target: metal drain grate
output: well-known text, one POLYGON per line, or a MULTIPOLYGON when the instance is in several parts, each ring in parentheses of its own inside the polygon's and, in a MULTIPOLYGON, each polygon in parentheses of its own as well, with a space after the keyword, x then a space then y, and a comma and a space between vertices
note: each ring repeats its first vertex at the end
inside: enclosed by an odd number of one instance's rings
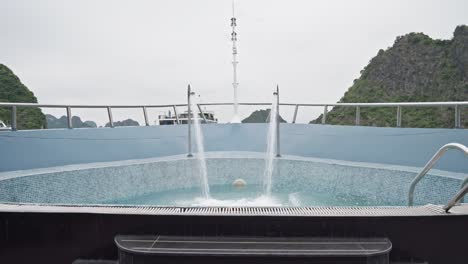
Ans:
POLYGON ((453 214, 446 214, 440 205, 429 205, 410 207, 305 207, 163 207, 141 206, 90 206, 68 205, 47 205, 25 204, 0 204, 0 212, 37 212, 66 213, 83 213, 106 214, 126 214, 149 215, 183 215, 206 216, 296 216, 300 217, 304 216, 328 216, 332 217, 349 216, 366 216, 370 217, 375 216, 423 216, 446 215, 468 214, 468 205, 462 205, 467 210, 459 210, 461 213, 453 214))

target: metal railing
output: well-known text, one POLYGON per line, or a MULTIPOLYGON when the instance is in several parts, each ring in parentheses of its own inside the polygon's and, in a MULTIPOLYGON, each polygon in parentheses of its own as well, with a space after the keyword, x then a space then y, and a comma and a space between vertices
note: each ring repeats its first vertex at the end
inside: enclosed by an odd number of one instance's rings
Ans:
POLYGON ((465 185, 464 187, 460 189, 460 191, 455 194, 453 198, 442 208, 448 213, 450 209, 454 206, 460 201, 462 200, 464 196, 468 193, 468 185, 465 185))
MULTIPOLYGON (((462 189, 466 186, 468 185, 468 177, 466 177, 462 183, 461 185, 461 189, 462 189)), ((464 201, 464 196, 463 196, 460 201, 462 204, 464 201)))
MULTIPOLYGON (((370 107, 388 107, 397 109, 396 122, 396 127, 401 127, 402 121, 402 116, 403 108, 414 107, 454 107, 454 128, 461 128, 461 107, 468 107, 468 101, 460 101, 458 102, 406 102, 384 103, 329 103, 325 104, 321 103, 304 104, 300 103, 279 103, 278 106, 286 106, 295 107, 292 123, 296 123, 298 113, 300 107, 323 107, 323 113, 321 123, 326 125, 326 120, 329 107, 351 107, 356 109, 355 125, 360 125, 361 120, 360 116, 361 108, 370 107)), ((152 105, 74 105, 52 104, 24 103, 10 103, 0 102, 0 107, 11 107, 11 124, 12 130, 17 130, 17 107, 24 107, 47 108, 61 108, 65 109, 67 114, 68 128, 73 128, 72 121, 72 109, 86 108, 91 109, 100 108, 107 109, 110 127, 113 127, 113 122, 112 109, 125 108, 141 108, 145 121, 145 125, 149 126, 147 108, 173 108, 177 117, 177 107, 187 107, 187 104, 174 104, 152 105)), ((199 110, 203 106, 232 106, 234 103, 198 103, 199 110)), ((239 103, 239 105, 246 106, 270 106, 272 102, 266 103, 250 102, 252 103, 239 103)))
MULTIPOLYGON (((438 161, 447 151, 451 149, 455 149, 460 151, 466 155, 468 155, 468 148, 465 146, 461 144, 457 143, 450 143, 441 147, 428 162, 424 167, 422 171, 414 178, 410 186, 408 193, 408 206, 412 206, 413 205, 414 195, 414 191, 417 184, 432 168, 438 161)), ((464 185, 465 183, 466 182, 462 183, 462 191, 468 185, 464 185)), ((460 197, 455 202, 455 203, 459 201, 464 196, 460 197)))

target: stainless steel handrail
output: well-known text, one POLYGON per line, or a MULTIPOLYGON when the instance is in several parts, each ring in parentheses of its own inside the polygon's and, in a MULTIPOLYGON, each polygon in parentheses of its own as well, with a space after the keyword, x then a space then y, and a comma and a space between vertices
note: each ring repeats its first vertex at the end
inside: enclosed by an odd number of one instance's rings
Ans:
MULTIPOLYGON (((462 183, 461 185, 461 189, 462 189, 466 186, 468 185, 468 177, 466 177, 462 183)), ((463 195, 460 201, 462 204, 464 201, 464 197, 463 195)))
POLYGON ((464 187, 460 189, 448 203, 442 208, 448 213, 450 209, 454 206, 460 201, 462 200, 464 196, 468 193, 468 185, 465 185, 464 187))
MULTIPOLYGON (((321 123, 326 125, 326 118, 328 111, 328 107, 356 107, 356 125, 360 125, 360 108, 365 107, 397 107, 396 127, 401 127, 402 109, 404 107, 435 107, 439 106, 454 107, 455 128, 461 128, 461 108, 468 106, 468 101, 451 102, 401 102, 379 103, 313 103, 309 104, 301 103, 279 103, 278 106, 290 106, 295 107, 293 122, 294 124, 296 122, 297 114, 299 107, 324 107, 321 123)), ((102 108, 107 109, 110 123, 112 128, 112 114, 111 109, 116 108, 143 108, 145 113, 147 108, 174 108, 175 112, 177 107, 187 107, 187 104, 172 104, 150 105, 92 105, 70 104, 49 104, 27 103, 20 103, 0 102, 0 107, 12 107, 12 117, 11 124, 12 130, 17 130, 17 107, 31 107, 54 108, 63 108, 67 110, 68 122, 70 124, 69 128, 72 128, 71 123, 71 108, 102 108)), ((226 102, 219 103, 202 103, 198 104, 199 107, 204 106, 230 106, 234 103, 226 102)), ((238 105, 249 106, 266 106, 271 105, 271 103, 253 102, 245 102, 238 105)))
POLYGON ((455 149, 459 150, 465 154, 466 155, 468 155, 468 148, 465 146, 461 144, 457 143, 450 143, 441 147, 434 155, 424 167, 422 171, 414 178, 410 186, 408 194, 408 206, 412 206, 413 204, 414 194, 414 190, 417 184, 428 172, 449 149, 455 149))
MULTIPOLYGON (((409 106, 425 107, 446 106, 468 106, 468 101, 452 101, 450 102, 400 102, 378 103, 314 103, 310 104, 302 103, 279 103, 283 106, 323 106, 341 106, 354 107, 358 106, 365 107, 386 107, 409 106)), ((69 104, 50 104, 28 103, 22 103, 0 102, 0 107, 10 107, 14 106, 25 107, 33 107, 56 108, 64 108, 68 107, 75 108, 105 108, 109 107, 116 108, 138 108, 145 107, 150 108, 171 107, 175 106, 180 107, 187 106, 187 104, 171 104, 149 105, 95 105, 69 104)), ((222 106, 233 105, 233 103, 227 102, 222 102, 220 103, 199 103, 203 106, 215 106, 217 105, 222 106)), ((271 105, 271 102, 246 102, 244 103, 239 103, 239 105, 271 105)))

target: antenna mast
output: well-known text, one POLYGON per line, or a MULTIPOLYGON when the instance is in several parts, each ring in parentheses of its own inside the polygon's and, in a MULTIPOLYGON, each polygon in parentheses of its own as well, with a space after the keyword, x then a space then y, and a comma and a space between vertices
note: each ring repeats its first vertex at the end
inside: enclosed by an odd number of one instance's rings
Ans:
POLYGON ((239 123, 241 122, 238 114, 238 103, 237 90, 238 86, 237 77, 237 63, 238 65, 237 56, 237 44, 236 46, 237 38, 237 34, 235 30, 237 25, 236 22, 235 14, 234 9, 234 0, 232 2, 232 11, 233 15, 231 19, 231 25, 232 29, 231 38, 232 44, 232 48, 233 62, 232 60, 233 68, 233 84, 234 98, 233 102, 234 110, 234 115, 232 120, 231 123, 239 123))

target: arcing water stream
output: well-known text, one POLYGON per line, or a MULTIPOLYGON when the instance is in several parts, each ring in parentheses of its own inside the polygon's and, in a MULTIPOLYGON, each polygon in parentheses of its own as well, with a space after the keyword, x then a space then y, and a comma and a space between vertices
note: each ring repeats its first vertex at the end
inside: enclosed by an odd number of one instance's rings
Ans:
POLYGON ((273 99, 270 112, 267 139, 267 147, 265 155, 265 166, 263 176, 263 192, 261 196, 256 198, 244 198, 237 200, 220 200, 212 198, 210 194, 210 187, 208 181, 206 158, 205 159, 203 133, 201 127, 202 116, 198 112, 198 106, 195 100, 195 96, 193 96, 190 104, 192 113, 196 150, 195 156, 196 158, 196 166, 200 179, 202 193, 202 197, 198 198, 193 201, 193 206, 238 206, 242 205, 251 206, 282 206, 272 195, 272 180, 275 164, 276 149, 278 113, 277 112, 277 95, 275 92, 273 99))
POLYGON ((195 136, 196 150, 196 154, 195 154, 197 161, 198 170, 201 182, 201 187, 203 198, 210 199, 210 193, 207 175, 207 168, 205 156, 204 144, 203 135, 201 127, 201 122, 202 118, 200 117, 201 113, 199 114, 197 110, 198 106, 193 97, 191 103, 191 111, 192 113, 195 136))
POLYGON ((267 140, 267 149, 265 155, 265 166, 263 178, 264 190, 264 195, 268 197, 271 196, 272 182, 272 176, 274 169, 274 164, 276 149, 276 139, 277 139, 276 135, 277 131, 276 130, 276 126, 278 121, 277 114, 277 97, 276 99, 277 94, 274 94, 273 100, 270 112, 267 140))

